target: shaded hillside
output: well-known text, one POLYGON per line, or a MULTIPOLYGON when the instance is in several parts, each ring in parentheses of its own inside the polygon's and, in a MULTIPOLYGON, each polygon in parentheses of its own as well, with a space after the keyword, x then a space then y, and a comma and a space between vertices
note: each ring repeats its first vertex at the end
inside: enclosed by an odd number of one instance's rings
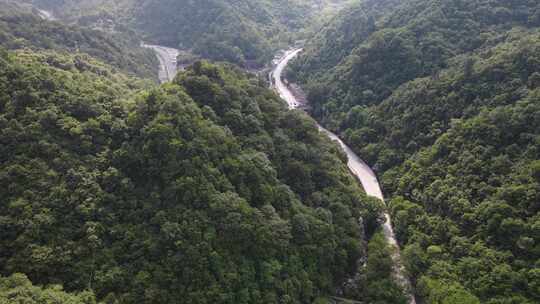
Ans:
POLYGON ((414 0, 383 7, 386 2, 365 2, 356 9, 367 15, 344 14, 309 44, 304 55, 294 65, 290 74, 308 90, 314 113, 324 124, 338 131, 358 154, 375 167, 382 178, 383 187, 391 199, 390 206, 395 229, 420 300, 431 303, 538 303, 540 243, 538 232, 540 182, 537 176, 540 144, 539 110, 540 64, 539 4, 535 1, 443 1, 414 0), (345 46, 346 51, 325 40, 331 34, 338 34, 337 45, 345 46))
POLYGON ((277 302, 286 299, 292 303, 300 303, 333 293, 344 278, 354 273, 357 260, 365 255, 365 239, 379 225, 381 205, 365 197, 349 173, 338 148, 320 135, 314 123, 301 113, 287 111, 281 100, 255 80, 232 68, 199 63, 170 84, 133 96, 132 82, 90 58, 27 51, 3 52, 0 57, 0 218, 0 272, 4 275, 23 272, 36 284, 61 284, 69 291, 92 289, 100 301, 129 303, 188 303, 201 301, 227 303, 277 302))
POLYGON ((330 12, 326 9, 348 0, 281 0, 277 1, 261 0, 212 0, 194 1, 182 0, 178 1, 168 0, 132 0, 112 1, 108 0, 74 1, 34 0, 35 4, 53 10, 66 20, 99 27, 110 27, 119 24, 135 29, 149 42, 156 43, 192 51, 209 59, 221 61, 227 61, 239 64, 264 65, 272 58, 276 50, 282 47, 289 47, 297 33, 314 23, 322 12, 330 12))
POLYGON ((535 28, 540 26, 540 8, 537 1, 522 0, 516 1, 476 1, 455 0, 451 1, 419 0, 397 1, 364 1, 348 9, 322 32, 308 43, 305 54, 293 66, 292 77, 308 87, 315 116, 330 120, 334 116, 332 124, 339 124, 349 110, 356 105, 370 105, 379 103, 386 98, 400 85, 418 77, 430 76, 449 66, 451 58, 476 50, 496 45, 508 31, 518 27, 535 28), (327 109, 323 116, 323 107, 327 109))
POLYGON ((10 1, 0 3, 0 46, 9 49, 31 48, 37 50, 52 50, 72 53, 76 52, 85 53, 109 64, 125 72, 136 76, 157 79, 157 60, 151 51, 140 47, 140 41, 135 37, 125 34, 108 34, 75 26, 66 26, 60 23, 43 20, 38 16, 34 14, 30 10, 16 6, 10 1))

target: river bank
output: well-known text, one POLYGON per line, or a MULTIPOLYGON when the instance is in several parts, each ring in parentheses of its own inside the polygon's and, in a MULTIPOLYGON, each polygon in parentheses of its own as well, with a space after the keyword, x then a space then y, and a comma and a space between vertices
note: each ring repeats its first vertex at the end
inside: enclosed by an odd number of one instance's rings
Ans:
MULTIPOLYGON (((384 203, 384 199, 382 191, 376 175, 370 167, 356 154, 334 133, 317 124, 319 130, 325 134, 331 139, 339 144, 348 157, 348 166, 350 170, 359 180, 367 195, 378 198, 384 203)), ((286 51, 283 56, 278 61, 270 75, 272 78, 271 82, 273 87, 282 99, 286 101, 290 109, 301 109, 307 107, 307 99, 298 100, 295 95, 299 95, 298 91, 295 93, 290 89, 296 86, 283 79, 283 72, 286 68, 289 62, 301 53, 302 48, 286 51)), ((386 220, 382 225, 382 230, 388 244, 392 247, 393 253, 392 258, 394 265, 394 275, 396 280, 404 289, 408 294, 410 304, 417 304, 411 289, 411 284, 407 276, 401 260, 400 250, 393 230, 389 213, 386 211, 384 215, 386 220)))

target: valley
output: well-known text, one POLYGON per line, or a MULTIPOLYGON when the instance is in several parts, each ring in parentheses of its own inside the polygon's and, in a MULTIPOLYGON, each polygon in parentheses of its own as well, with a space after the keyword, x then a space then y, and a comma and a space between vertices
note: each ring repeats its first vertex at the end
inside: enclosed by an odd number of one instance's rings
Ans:
POLYGON ((294 304, 536 304, 540 299, 540 4, 536 1, 338 0, 174 0, 0 0, 0 303, 119 304, 153 303, 294 304))
MULTIPOLYGON (((319 130, 331 139, 339 144, 347 156, 348 160, 347 164, 350 170, 360 182, 367 195, 375 197, 384 203, 384 199, 377 177, 370 167, 355 154, 338 136, 317 124, 319 130)), ((287 67, 288 63, 301 53, 302 49, 294 49, 284 52, 278 60, 271 73, 273 86, 282 99, 288 104, 289 109, 295 109, 302 105, 295 97, 288 87, 283 81, 283 72, 287 67)), ((400 255, 397 241, 394 234, 389 213, 384 214, 385 220, 381 227, 387 242, 393 249, 394 274, 401 285, 406 290, 411 290, 411 285, 406 275, 400 255)), ((160 46, 144 46, 153 48, 160 58, 160 70, 165 71, 176 71, 168 67, 169 63, 175 61, 177 56, 174 51, 168 48, 160 46)), ((416 304, 413 294, 409 294, 410 299, 409 303, 416 304)), ((163 81, 171 81, 174 76, 172 77, 163 79, 163 81)))
MULTIPOLYGON (((327 136, 333 141, 338 143, 348 157, 347 165, 350 170, 360 182, 367 195, 375 197, 384 203, 384 199, 377 177, 371 168, 342 141, 337 135, 317 124, 319 130, 327 136)), ((412 304, 416 303, 414 296, 411 292, 411 284, 407 276, 401 259, 399 246, 392 228, 391 219, 389 213, 384 213, 385 220, 381 227, 386 240, 392 248, 393 254, 392 254, 394 274, 402 287, 408 293, 409 303, 412 304)), ((281 59, 280 58, 272 73, 273 81, 276 90, 282 99, 287 102, 290 110, 297 109, 301 104, 297 100, 289 89, 287 85, 283 83, 283 72, 286 68, 289 62, 301 53, 302 49, 286 51, 281 59)))

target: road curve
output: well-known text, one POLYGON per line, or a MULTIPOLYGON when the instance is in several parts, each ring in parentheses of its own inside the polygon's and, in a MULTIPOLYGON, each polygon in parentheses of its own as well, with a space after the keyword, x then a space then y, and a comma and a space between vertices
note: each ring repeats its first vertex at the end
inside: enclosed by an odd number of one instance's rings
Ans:
POLYGON ((56 19, 53 14, 49 11, 48 11, 41 9, 37 9, 39 16, 43 19, 51 21, 55 21, 56 19))
MULTIPOLYGON (((150 45, 142 43, 141 46, 147 48, 154 50, 158 59, 160 64, 160 68, 158 76, 161 83, 173 80, 178 70, 177 65, 177 58, 180 52, 176 49, 157 45, 150 45)), ((41 18, 47 20, 51 21, 55 21, 56 19, 52 12, 42 9, 36 8, 38 13, 41 18)))
POLYGON ((160 65, 159 75, 159 79, 161 83, 172 81, 176 75, 178 71, 177 64, 177 58, 179 54, 179 50, 172 48, 156 45, 150 45, 142 43, 141 46, 147 48, 154 50, 159 61, 160 65))
MULTIPOLYGON (((357 155, 335 134, 318 125, 320 131, 324 133, 331 139, 338 142, 348 157, 348 166, 350 170, 360 181, 367 195, 378 198, 384 202, 384 198, 377 178, 372 169, 357 155)), ((300 104, 288 87, 283 81, 282 75, 284 70, 290 61, 300 53, 302 49, 288 50, 278 61, 274 69, 271 74, 273 86, 282 99, 286 101, 290 109, 294 109, 299 108, 300 104)), ((386 220, 382 227, 384 235, 388 243, 394 250, 392 257, 394 264, 394 274, 397 280, 404 288, 408 292, 409 304, 416 304, 415 298, 411 292, 411 283, 405 274, 405 270, 402 265, 398 246, 395 235, 393 231, 389 214, 385 213, 386 220)))

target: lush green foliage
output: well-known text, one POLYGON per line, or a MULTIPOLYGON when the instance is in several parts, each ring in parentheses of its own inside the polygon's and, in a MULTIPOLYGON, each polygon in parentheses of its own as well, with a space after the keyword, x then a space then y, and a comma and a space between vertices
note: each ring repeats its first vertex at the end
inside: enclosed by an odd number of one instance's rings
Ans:
POLYGON ((33 286, 26 276, 21 274, 15 274, 6 278, 0 277, 0 304, 7 304, 21 303, 28 304, 48 304, 52 303, 59 304, 95 304, 96 302, 93 294, 89 292, 85 292, 76 295, 65 293, 59 285, 44 289, 39 287, 33 286))
POLYGON ((125 72, 142 77, 157 78, 157 60, 151 51, 140 47, 140 42, 131 34, 110 34, 75 26, 66 26, 60 23, 43 20, 22 7, 18 7, 10 1, 0 0, 0 46, 9 49, 31 48, 37 50, 53 50, 63 52, 77 52, 86 53, 107 63, 125 72))
POLYGON ((366 303, 379 304, 385 304, 389 303, 396 304, 404 304, 408 303, 408 299, 404 295, 401 289, 395 281, 393 267, 394 267, 391 255, 393 254, 383 234, 379 231, 373 235, 368 244, 368 258, 365 264, 360 266, 356 275, 352 281, 348 282, 345 289, 345 295, 347 298, 360 300, 366 303))
POLYGON ((344 278, 353 274, 357 260, 365 254, 365 235, 374 232, 380 220, 381 203, 365 197, 347 170, 337 146, 320 135, 313 121, 300 112, 289 112, 277 96, 234 68, 198 63, 170 84, 133 96, 132 81, 107 71, 96 62, 75 56, 61 56, 51 53, 36 54, 30 51, 0 53, 0 272, 5 275, 24 272, 36 285, 61 284, 69 291, 93 290, 98 299, 110 303, 256 303, 265 302, 304 303, 333 292, 344 278))
POLYGON ((540 7, 538 1, 444 1, 412 0, 393 6, 391 1, 365 2, 355 8, 366 15, 344 13, 307 47, 306 54, 296 64, 291 75, 306 86, 313 104, 313 113, 329 126, 337 130, 350 145, 381 174, 384 188, 391 200, 391 213, 398 238, 404 247, 403 253, 418 295, 428 303, 538 303, 540 245, 539 222, 540 181, 537 174, 540 148, 540 35, 538 31, 540 7), (336 47, 329 37, 338 34, 336 47))
MULTIPOLYGON (((513 54, 503 53, 496 64, 497 71, 484 62, 482 71, 473 71, 463 88, 449 82, 431 92, 446 93, 438 99, 446 104, 437 106, 450 115, 465 109, 462 119, 449 121, 438 117, 439 110, 429 110, 434 121, 425 128, 440 134, 434 144, 420 150, 399 167, 386 172, 384 179, 388 189, 399 195, 391 203, 396 229, 408 255, 409 268, 418 280, 419 291, 431 299, 439 297, 439 287, 454 288, 471 300, 463 303, 518 303, 538 303, 540 243, 539 224, 540 180, 538 176, 538 157, 540 153, 540 90, 535 82, 539 74, 528 76, 522 67, 516 68, 516 54, 528 54, 530 68, 539 71, 539 57, 540 37, 534 36, 535 44, 523 44, 521 48, 510 48, 513 54), (478 95, 471 101, 461 94, 471 94, 479 83, 483 87, 483 99, 478 95), (504 79, 496 85, 481 77, 504 79), (458 89, 454 93, 450 86, 458 89)), ((454 303, 451 298, 443 298, 440 303, 454 303)), ((424 105, 420 104, 418 110, 427 111, 424 105)), ((417 87, 408 93, 420 92, 417 87)), ((455 292, 447 292, 449 297, 455 292)), ((407 136, 411 142, 416 140, 407 136)))
POLYGON ((330 123, 339 123, 353 106, 377 104, 389 96, 398 86, 419 77, 435 75, 442 69, 450 66, 450 59, 461 54, 496 45, 501 39, 500 35, 515 27, 540 27, 540 5, 538 1, 530 0, 504 1, 462 0, 443 1, 435 0, 410 0, 406 1, 384 0, 368 0, 352 6, 309 43, 306 48, 306 54, 295 63, 291 77, 305 84, 309 92, 315 116, 326 119, 330 123))
POLYGON ((437 75, 417 79, 406 84, 395 90, 391 96, 376 106, 369 107, 357 106, 353 107, 342 122, 343 133, 348 142, 379 170, 384 171, 399 164, 421 148, 431 145, 451 127, 454 118, 471 118, 479 114, 482 109, 513 104, 527 95, 528 91, 537 87, 540 68, 540 34, 517 30, 502 37, 500 45, 480 51, 476 54, 456 57, 451 62, 452 68, 441 70, 437 75))
POLYGON ((226 61, 249 66, 266 64, 272 57, 278 48, 288 46, 292 43, 294 35, 316 20, 316 16, 346 0, 207 0, 200 1, 180 0, 124 0, 120 1, 102 0, 55 1, 51 0, 37 0, 33 2, 51 9, 63 17, 72 20, 76 20, 85 24, 110 22, 123 24, 136 29, 144 36, 145 40, 181 49, 190 50, 199 55, 213 60, 226 61))

